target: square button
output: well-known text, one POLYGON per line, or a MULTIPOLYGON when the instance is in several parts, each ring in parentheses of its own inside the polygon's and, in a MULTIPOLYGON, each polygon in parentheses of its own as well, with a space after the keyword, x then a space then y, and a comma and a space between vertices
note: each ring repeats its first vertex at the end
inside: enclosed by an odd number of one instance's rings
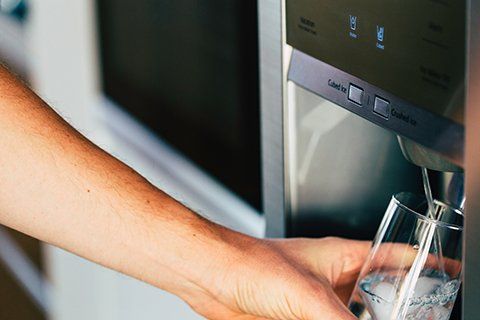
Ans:
POLYGON ((389 109, 390 104, 389 101, 386 100, 377 96, 376 98, 375 96, 374 111, 375 113, 379 115, 388 119, 389 118, 390 108, 389 109))
POLYGON ((350 85, 349 90, 348 99, 353 102, 359 105, 360 106, 362 106, 362 101, 364 90, 354 85, 350 85))

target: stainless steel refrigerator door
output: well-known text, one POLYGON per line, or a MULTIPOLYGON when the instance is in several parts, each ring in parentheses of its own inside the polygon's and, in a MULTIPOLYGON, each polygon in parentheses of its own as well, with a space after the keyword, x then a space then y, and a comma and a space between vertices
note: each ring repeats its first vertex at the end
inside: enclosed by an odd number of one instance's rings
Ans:
POLYGON ((279 237, 299 235, 326 235, 335 225, 341 236, 367 238, 373 236, 391 194, 399 190, 412 190, 416 186, 405 170, 410 172, 412 168, 402 157, 394 135, 314 95, 291 83, 287 84, 287 72, 292 51, 285 41, 282 10, 284 3, 280 1, 260 1, 259 6, 260 17, 261 61, 263 193, 268 236, 279 237), (317 128, 310 118, 310 111, 314 114, 313 121, 324 122, 332 130, 317 128), (403 182, 394 184, 399 179, 391 176, 396 173, 400 173, 403 182), (337 118, 342 115, 348 118, 336 125, 337 118), (299 173, 305 175, 300 183, 296 180, 299 173), (347 182, 353 180, 358 183, 354 184, 347 182))
MULTIPOLYGON (((284 22, 282 12, 285 1, 271 0, 261 0, 259 4, 260 24, 262 123, 262 149, 264 208, 267 218, 267 236, 284 237, 291 231, 292 211, 292 204, 288 153, 286 152, 289 142, 287 113, 288 109, 288 101, 285 61, 288 61, 289 49, 285 43, 284 31, 282 27, 284 22)), ((466 177, 467 187, 465 253, 465 262, 464 309, 463 320, 476 320, 478 316, 478 305, 480 305, 480 253, 479 249, 480 239, 480 215, 480 143, 480 36, 477 32, 480 28, 480 0, 469 0, 469 30, 476 30, 470 33, 469 43, 469 76, 467 86, 468 103, 466 117, 466 133, 467 137, 466 150, 466 177)))

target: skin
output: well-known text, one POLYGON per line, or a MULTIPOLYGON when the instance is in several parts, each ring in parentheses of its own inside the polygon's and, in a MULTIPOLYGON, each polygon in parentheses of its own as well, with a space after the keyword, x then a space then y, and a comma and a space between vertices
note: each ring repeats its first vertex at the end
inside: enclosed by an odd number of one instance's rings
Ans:
POLYGON ((300 319, 304 320, 355 319, 344 305, 370 248, 370 243, 331 238, 316 240, 299 239, 291 240, 266 240, 249 237, 205 220, 152 185, 133 170, 95 146, 71 127, 37 96, 3 68, 0 68, 0 191, 0 223, 108 267, 129 275, 175 294, 182 298, 195 310, 208 319, 300 319))

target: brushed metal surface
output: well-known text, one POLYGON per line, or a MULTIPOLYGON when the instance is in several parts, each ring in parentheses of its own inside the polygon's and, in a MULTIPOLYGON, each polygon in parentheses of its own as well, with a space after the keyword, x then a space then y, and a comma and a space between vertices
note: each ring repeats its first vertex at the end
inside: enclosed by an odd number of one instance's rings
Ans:
POLYGON ((292 201, 291 228, 289 236, 313 237, 332 236, 371 240, 376 232, 390 199, 393 194, 403 191, 422 193, 418 168, 405 160, 402 154, 395 134, 373 124, 327 100, 300 87, 292 84, 295 88, 288 93, 295 98, 289 98, 289 106, 293 111, 288 132, 293 136, 292 142, 284 151, 290 155, 290 171, 297 174, 287 176, 292 201))
POLYGON ((466 125, 466 191, 467 199, 466 204, 465 239, 464 250, 464 299, 463 303, 464 313, 464 320, 474 320, 479 319, 480 293, 480 181, 480 36, 478 32, 480 29, 480 0, 469 0, 469 16, 468 67, 467 96, 466 125))
POLYGON ((266 235, 270 237, 286 237, 287 222, 285 199, 284 166, 283 103, 283 79, 282 48, 283 44, 282 25, 282 0, 263 0, 258 2, 260 42, 260 71, 261 93, 261 116, 262 158, 263 200, 263 206, 267 221, 266 235))
POLYGON ((297 50, 294 50, 290 68, 288 78, 303 87, 378 125, 395 132, 402 136, 417 142, 430 149, 438 152, 459 166, 463 166, 464 144, 464 130, 463 126, 445 118, 434 114, 413 105, 386 91, 297 50), (374 112, 374 101, 377 96, 387 99, 390 103, 390 117, 385 119, 374 112), (348 95, 350 85, 358 86, 364 90, 362 106, 349 100, 348 95))

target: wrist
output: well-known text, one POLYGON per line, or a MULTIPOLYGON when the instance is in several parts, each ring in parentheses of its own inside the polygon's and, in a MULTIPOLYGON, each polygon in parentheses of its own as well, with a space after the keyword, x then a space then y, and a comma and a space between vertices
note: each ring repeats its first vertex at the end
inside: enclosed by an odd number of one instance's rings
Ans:
POLYGON ((192 304, 199 292, 213 296, 217 296, 222 289, 222 283, 229 275, 238 264, 244 263, 248 257, 250 248, 257 246, 260 240, 234 231, 206 220, 199 218, 201 221, 191 232, 191 236, 185 240, 185 248, 189 253, 184 258, 183 262, 179 262, 181 279, 176 284, 172 291, 192 304))

